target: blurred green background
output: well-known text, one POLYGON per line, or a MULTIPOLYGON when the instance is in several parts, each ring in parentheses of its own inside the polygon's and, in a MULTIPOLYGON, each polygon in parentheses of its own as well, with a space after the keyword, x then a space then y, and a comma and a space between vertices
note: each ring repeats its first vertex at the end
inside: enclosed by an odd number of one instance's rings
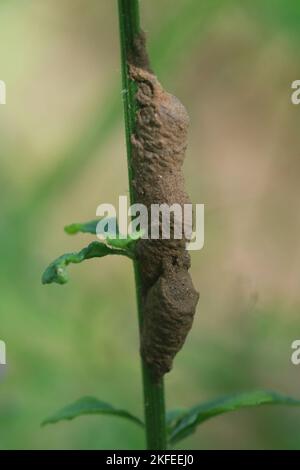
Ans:
MULTIPOLYGON (((1 269, 0 338, 6 342, 8 364, 0 378, 0 449, 143 449, 143 433, 132 424, 110 417, 89 417, 40 429, 40 422, 51 413, 84 395, 92 395, 142 415, 141 384, 133 276, 129 260, 110 258, 92 261, 70 269, 71 281, 65 286, 42 287, 40 279, 44 267, 61 253, 82 248, 92 236, 67 237, 63 231, 64 224, 94 219, 96 207, 102 202, 116 203, 119 195, 128 193, 126 160, 122 116, 118 26, 116 2, 112 0, 0 0, 0 77, 7 85, 7 105, 0 107, 1 269)), ((300 398, 300 369, 290 363, 291 343, 300 336, 299 293, 299 231, 300 109, 290 103, 291 83, 300 76, 300 3, 294 0, 141 0, 142 21, 148 36, 153 66, 166 88, 185 102, 191 117, 189 146, 185 169, 187 187, 193 201, 206 204, 206 248, 193 254, 192 275, 201 295, 193 329, 182 352, 177 356, 173 372, 166 377, 167 407, 184 407, 231 392, 268 387, 300 398)), ((180 443, 184 449, 300 449, 300 410, 275 407, 224 415, 203 425, 193 436, 180 443)))

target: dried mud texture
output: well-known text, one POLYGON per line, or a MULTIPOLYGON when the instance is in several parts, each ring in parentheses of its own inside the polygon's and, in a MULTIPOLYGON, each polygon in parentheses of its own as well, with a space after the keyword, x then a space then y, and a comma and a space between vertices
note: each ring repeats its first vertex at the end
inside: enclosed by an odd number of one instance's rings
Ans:
MULTIPOLYGON (((150 70, 149 61, 142 60, 148 65, 144 68, 133 64, 129 64, 132 79, 136 82, 138 107, 135 133, 132 137, 133 150, 132 163, 134 179, 133 184, 136 202, 143 204, 150 210, 151 204, 178 204, 183 205, 190 202, 185 190, 182 166, 185 156, 189 118, 184 107, 177 98, 164 91, 156 77, 150 70)), ((144 317, 141 339, 141 354, 151 369, 156 380, 158 380, 171 369, 174 357, 182 347, 192 324, 199 296, 194 287, 189 273, 190 263, 189 253, 185 249, 186 241, 184 237, 180 240, 174 239, 171 225, 171 239, 148 240, 139 240, 136 248, 142 280, 142 294, 144 317)), ((142 50, 144 38, 138 48, 142 50)))
POLYGON ((129 64, 152 73, 152 71, 149 59, 146 48, 146 35, 142 30, 141 33, 135 37, 132 51, 129 51, 129 64))

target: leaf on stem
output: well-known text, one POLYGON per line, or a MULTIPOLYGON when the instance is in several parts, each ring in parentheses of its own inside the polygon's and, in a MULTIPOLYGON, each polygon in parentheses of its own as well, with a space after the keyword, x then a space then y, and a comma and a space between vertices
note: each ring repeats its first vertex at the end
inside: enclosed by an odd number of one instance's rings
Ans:
POLYGON ((101 219, 95 220, 84 223, 74 223, 66 226, 64 229, 67 234, 72 235, 79 233, 89 233, 98 235, 100 239, 104 238, 103 239, 106 243, 112 247, 125 250, 132 250, 136 241, 143 237, 144 233, 144 230, 140 230, 133 233, 125 237, 120 234, 117 219, 115 218, 103 218, 101 219), (110 227, 113 227, 113 231, 109 231, 110 227), (100 226, 99 222, 102 222, 100 226))
MULTIPOLYGON (((88 233, 96 235, 97 233, 103 235, 110 235, 109 233, 104 231, 99 233, 99 226, 97 231, 97 227, 101 219, 96 219, 98 220, 93 220, 88 222, 82 223, 75 223, 68 225, 64 228, 65 232, 70 235, 74 235, 78 233, 88 233)), ((107 218, 106 221, 107 226, 111 226, 109 225, 113 223, 116 228, 116 234, 118 234, 118 228, 117 219, 115 218, 107 218)))
POLYGON ((73 223, 64 227, 65 232, 70 235, 74 235, 78 233, 85 233, 96 234, 96 228, 99 221, 98 220, 95 220, 84 223, 73 223))
POLYGON ((106 239, 107 244, 115 248, 131 250, 134 246, 137 240, 141 239, 144 235, 144 231, 140 230, 131 234, 125 238, 117 237, 116 238, 108 237, 106 239))
POLYGON ((111 415, 127 419, 144 428, 144 423, 137 417, 133 415, 125 410, 116 408, 110 404, 99 400, 93 397, 83 397, 72 404, 67 406, 63 408, 53 415, 46 419, 42 422, 42 426, 59 422, 65 420, 71 420, 77 417, 85 415, 111 415))
POLYGON ((44 272, 42 276, 42 284, 48 284, 53 283, 64 284, 68 282, 68 276, 66 268, 70 263, 76 264, 80 263, 85 260, 93 258, 99 258, 108 255, 116 254, 123 255, 131 257, 130 253, 124 250, 117 249, 107 246, 107 244, 96 241, 90 243, 87 247, 76 253, 68 253, 61 256, 51 263, 44 272))
POLYGON ((277 405, 300 406, 300 401, 291 397, 285 396, 275 392, 269 391, 254 391, 252 392, 244 393, 227 396, 220 398, 219 399, 198 405, 188 410, 176 420, 169 430, 169 442, 173 444, 183 439, 194 432, 198 425, 213 417, 229 412, 241 409, 264 405, 277 405))
POLYGON ((170 410, 166 411, 166 426, 168 431, 171 432, 173 427, 178 421, 181 418, 186 414, 187 410, 185 409, 172 409, 174 410, 170 410))

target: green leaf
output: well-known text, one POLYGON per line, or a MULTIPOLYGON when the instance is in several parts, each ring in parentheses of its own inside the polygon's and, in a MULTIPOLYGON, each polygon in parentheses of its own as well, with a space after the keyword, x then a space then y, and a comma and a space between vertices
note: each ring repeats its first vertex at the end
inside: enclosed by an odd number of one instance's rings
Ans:
MULTIPOLYGON (((72 235, 79 233, 88 233, 96 235, 97 233, 97 226, 99 222, 102 219, 96 219, 98 220, 94 220, 84 223, 74 223, 66 226, 64 229, 67 234, 72 235)), ((107 218, 107 223, 114 222, 116 227, 117 233, 118 235, 118 226, 116 218, 107 218)), ((106 235, 106 231, 101 234, 106 235)))
POLYGON ((48 284, 52 283, 65 284, 68 280, 68 276, 66 268, 70 263, 76 264, 88 259, 95 258, 103 257, 107 255, 118 254, 127 256, 131 255, 124 250, 117 250, 108 246, 104 243, 96 241, 90 243, 87 247, 76 253, 68 253, 61 256, 51 263, 44 272, 42 276, 42 284, 48 284))
POLYGON ((109 237, 106 238, 107 243, 111 246, 116 248, 130 250, 135 245, 136 241, 142 238, 144 233, 143 229, 142 231, 135 232, 128 236, 127 238, 123 239, 119 237, 115 238, 109 237))
POLYGON ((85 223, 74 223, 65 227, 65 232, 71 235, 79 233, 89 233, 93 234, 102 235, 107 244, 115 248, 126 250, 131 250, 138 239, 142 238, 144 231, 140 230, 133 233, 125 238, 121 238, 120 236, 118 224, 116 218, 107 218, 106 220, 108 227, 112 222, 116 228, 116 233, 111 233, 105 230, 99 233, 99 228, 97 229, 98 224, 101 219, 95 220, 85 223))
POLYGON ((79 233, 87 233, 96 234, 96 228, 99 221, 100 220, 95 220, 84 223, 75 223, 65 226, 64 229, 67 234, 72 235, 79 233))
POLYGON ((238 394, 223 397, 219 399, 198 405, 188 410, 181 416, 177 419, 169 432, 169 442, 173 444, 193 433, 200 424, 213 417, 225 413, 241 409, 264 405, 277 405, 300 406, 300 400, 299 400, 270 391, 255 391, 251 392, 238 394))
POLYGON ((137 417, 133 415, 125 410, 116 408, 110 404, 99 400, 93 397, 83 397, 77 401, 72 404, 65 407, 59 411, 42 422, 42 426, 44 425, 53 424, 65 420, 71 420, 77 417, 85 415, 111 415, 120 417, 131 421, 140 426, 144 427, 144 423, 137 417))
POLYGON ((166 413, 166 425, 168 430, 171 431, 173 426, 179 419, 180 418, 182 418, 185 413, 186 415, 186 409, 174 409, 172 410, 168 410, 166 413))

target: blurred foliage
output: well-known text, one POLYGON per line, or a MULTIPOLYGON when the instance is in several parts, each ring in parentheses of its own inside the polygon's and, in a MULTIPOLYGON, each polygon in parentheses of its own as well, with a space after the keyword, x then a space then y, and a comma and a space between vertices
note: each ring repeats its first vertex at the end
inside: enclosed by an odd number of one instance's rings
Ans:
POLYGON ((67 406, 50 417, 43 421, 42 425, 54 424, 64 420, 72 420, 78 417, 86 415, 109 415, 124 418, 134 423, 143 428, 144 424, 140 419, 124 410, 113 407, 112 405, 105 402, 99 400, 93 397, 83 397, 72 404, 67 406))
MULTIPOLYGON (((52 411, 80 396, 94 395, 110 401, 141 416, 141 392, 133 276, 129 263, 116 257, 102 259, 100 270, 96 259, 75 272, 71 283, 62 290, 55 287, 43 288, 39 281, 44 266, 60 252, 80 249, 86 237, 68 239, 60 228, 73 220, 92 220, 98 203, 109 202, 127 190, 125 149, 121 118, 120 72, 116 10, 114 2, 63 0, 58 4, 51 1, 16 0, 0 2, 0 45, 1 79, 6 80, 8 91, 7 105, 0 108, 1 195, 0 248, 1 259, 0 336, 7 344, 8 365, 0 373, 0 449, 81 448, 143 448, 143 436, 139 429, 109 417, 89 418, 40 429, 40 422, 52 411)), ((193 278, 202 295, 194 328, 167 381, 168 408, 188 408, 193 404, 224 394, 256 388, 271 388, 299 397, 298 370, 290 362, 290 346, 300 330, 298 279, 300 254, 298 248, 299 157, 298 110, 290 106, 290 83, 298 78, 300 63, 295 46, 299 35, 300 7, 297 0, 255 0, 248 2, 237 0, 142 0, 141 4, 153 65, 163 83, 186 103, 191 115, 189 156, 185 168, 188 186, 195 202, 205 202, 207 210, 205 250, 193 255, 193 278)), ((209 422, 181 444, 188 448, 299 448, 298 430, 300 411, 275 408, 225 416, 209 422)))

